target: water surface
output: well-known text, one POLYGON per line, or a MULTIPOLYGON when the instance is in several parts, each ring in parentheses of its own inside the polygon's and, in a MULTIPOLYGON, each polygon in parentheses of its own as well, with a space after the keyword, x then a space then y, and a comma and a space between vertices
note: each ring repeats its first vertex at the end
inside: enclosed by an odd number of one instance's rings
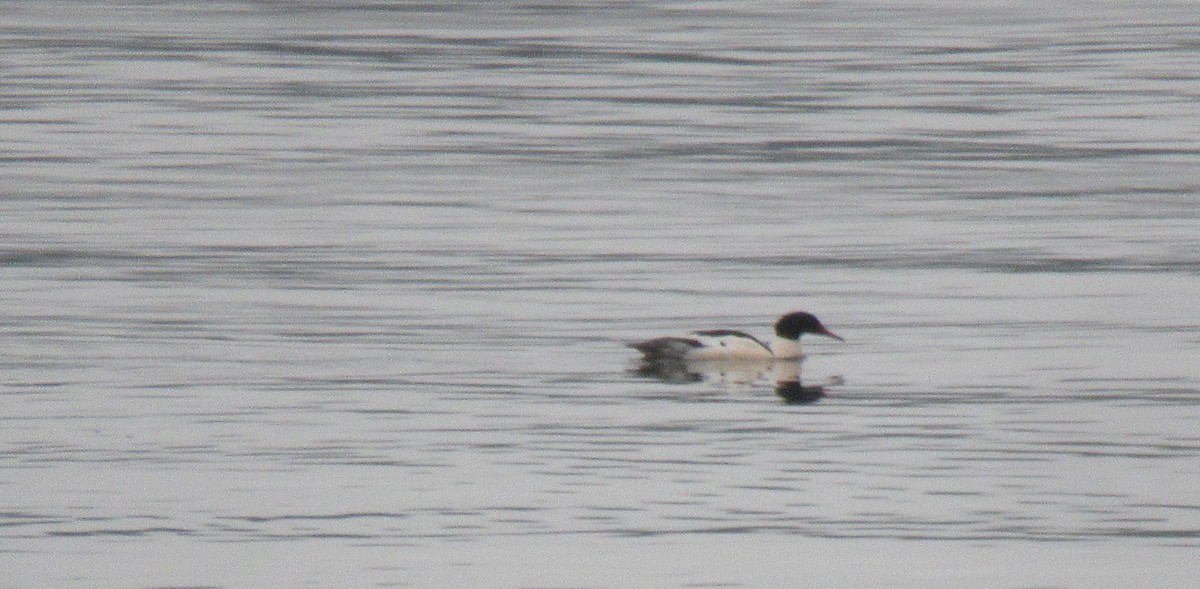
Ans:
POLYGON ((1200 207, 1199 19, 1188 4, 946 3, 343 3, 7 3, 0 26, 0 177, 0 368, 0 562, 14 587, 161 587, 392 586, 585 587, 634 586, 1163 587, 1191 583, 1200 536, 1200 433, 1200 207), (805 338, 801 404, 778 394, 773 372, 666 379, 640 373, 626 341, 694 328, 731 327, 766 336, 775 317, 794 308, 812 311, 848 342, 805 338))

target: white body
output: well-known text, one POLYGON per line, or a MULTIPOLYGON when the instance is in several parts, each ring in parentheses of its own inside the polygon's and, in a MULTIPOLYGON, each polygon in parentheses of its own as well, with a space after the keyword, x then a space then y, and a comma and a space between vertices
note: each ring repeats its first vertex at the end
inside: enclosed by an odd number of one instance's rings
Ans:
POLYGON ((701 347, 689 349, 683 358, 691 360, 752 360, 795 359, 803 356, 798 341, 775 337, 768 346, 752 338, 735 335, 708 336, 702 335, 690 336, 701 343, 701 347))

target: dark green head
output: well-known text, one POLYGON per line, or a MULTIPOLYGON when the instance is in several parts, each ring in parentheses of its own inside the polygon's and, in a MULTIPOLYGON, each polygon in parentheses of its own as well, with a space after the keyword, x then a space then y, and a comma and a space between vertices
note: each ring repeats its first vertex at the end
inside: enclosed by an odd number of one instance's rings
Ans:
POLYGON ((792 340, 798 340, 802 334, 808 333, 817 334, 843 341, 843 338, 831 332, 812 314, 805 312, 792 312, 781 317, 775 324, 775 332, 779 337, 792 340))

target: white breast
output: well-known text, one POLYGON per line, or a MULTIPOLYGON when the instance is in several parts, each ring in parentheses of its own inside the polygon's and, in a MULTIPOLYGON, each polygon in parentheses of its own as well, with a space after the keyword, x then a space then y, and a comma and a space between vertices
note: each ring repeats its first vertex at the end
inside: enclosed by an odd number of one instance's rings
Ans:
POLYGON ((780 359, 796 359, 804 356, 798 340, 791 340, 777 336, 773 340, 770 346, 775 358, 780 359))
POLYGON ((733 335, 711 336, 698 335, 693 337, 703 345, 688 352, 687 358, 699 360, 734 359, 772 359, 774 355, 771 350, 754 339, 733 335))

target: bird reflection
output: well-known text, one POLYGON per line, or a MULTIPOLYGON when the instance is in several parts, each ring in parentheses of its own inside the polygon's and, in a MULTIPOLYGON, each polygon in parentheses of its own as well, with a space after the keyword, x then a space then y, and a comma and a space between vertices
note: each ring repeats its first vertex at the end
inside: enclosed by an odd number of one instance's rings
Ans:
POLYGON ((776 383, 775 392, 786 404, 810 404, 816 402, 825 396, 825 387, 817 385, 804 386, 799 379, 794 381, 782 381, 776 383))
MULTIPOLYGON (((825 386, 802 384, 800 374, 801 360, 742 360, 690 361, 672 358, 668 359, 644 360, 632 371, 638 376, 676 384, 708 382, 732 388, 748 387, 764 380, 774 382, 776 394, 787 404, 803 404, 814 403, 825 396, 825 386)), ((830 384, 835 384, 841 379, 833 379, 830 384)))

